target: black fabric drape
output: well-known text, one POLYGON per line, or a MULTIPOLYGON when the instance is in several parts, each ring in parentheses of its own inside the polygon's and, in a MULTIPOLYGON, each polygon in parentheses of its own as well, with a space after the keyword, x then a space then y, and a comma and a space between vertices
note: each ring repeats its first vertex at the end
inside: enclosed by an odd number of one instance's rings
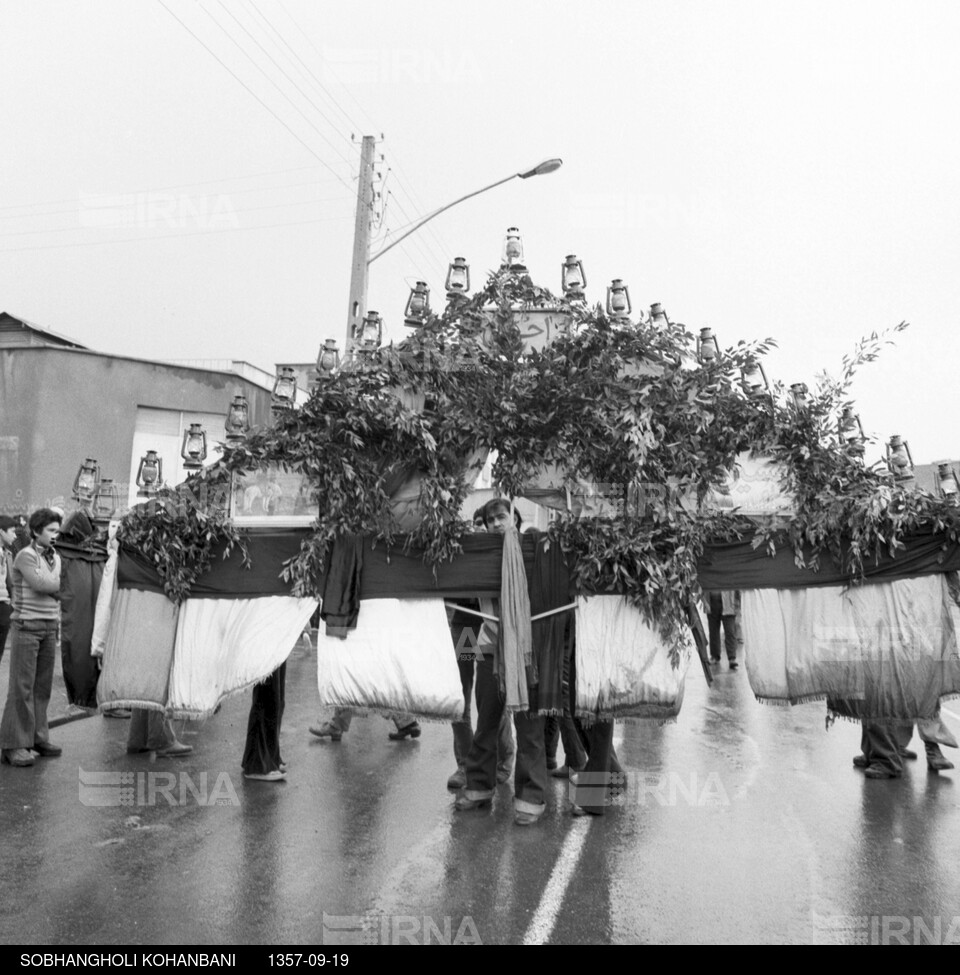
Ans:
MULTIPOLYGON (((828 555, 821 555, 821 566, 818 572, 796 567, 792 546, 781 544, 772 558, 763 547, 752 549, 750 538, 740 541, 707 546, 698 568, 698 579, 703 590, 727 589, 732 590, 771 588, 779 589, 820 587, 842 585, 858 581, 842 571, 828 555)), ((878 583, 960 569, 960 544, 949 542, 948 536, 927 530, 917 532, 903 539, 906 546, 893 557, 885 552, 878 560, 864 559, 865 581, 878 583)), ((850 543, 843 543, 843 552, 847 551, 850 543)))
MULTIPOLYGON (((490 533, 478 533, 462 538, 462 554, 435 567, 426 564, 419 550, 404 554, 399 543, 391 550, 365 536, 359 545, 362 561, 360 599, 441 596, 448 598, 499 598, 500 590, 502 536, 490 533)), ((742 541, 707 546, 698 568, 699 581, 703 589, 803 588, 843 584, 857 581, 844 573, 825 555, 819 573, 796 567, 792 548, 782 544, 772 558, 764 548, 752 549, 750 538, 742 541)), ((290 586, 280 578, 282 563, 298 554, 304 529, 250 531, 246 539, 252 567, 245 570, 238 550, 225 560, 216 551, 210 571, 200 578, 191 591, 193 597, 241 598, 289 594, 290 586)), ((920 531, 905 539, 906 548, 893 557, 885 554, 875 563, 871 560, 865 564, 866 582, 880 582, 960 569, 960 544, 948 542, 946 535, 920 531)), ((152 563, 139 553, 123 548, 118 567, 118 587, 164 592, 152 563)), ((533 566, 537 533, 521 534, 521 547, 528 574, 533 566)))
POLYGON ((68 699, 71 704, 90 708, 97 707, 96 692, 99 675, 98 661, 90 653, 96 603, 107 555, 103 540, 97 538, 95 528, 85 511, 77 511, 68 516, 55 547, 61 558, 60 600, 61 604, 61 656, 62 670, 68 699))

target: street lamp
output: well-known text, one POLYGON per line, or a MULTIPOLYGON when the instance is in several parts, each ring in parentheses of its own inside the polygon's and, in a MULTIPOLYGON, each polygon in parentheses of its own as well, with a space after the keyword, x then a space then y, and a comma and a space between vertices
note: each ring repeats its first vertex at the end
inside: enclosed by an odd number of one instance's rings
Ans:
POLYGON ((419 220, 399 237, 368 258, 367 265, 371 264, 425 224, 443 212, 464 201, 516 178, 526 179, 534 176, 543 175, 554 172, 562 166, 562 160, 558 158, 552 158, 544 161, 532 168, 522 172, 515 173, 463 196, 429 213, 419 220))
MULTIPOLYGON (((369 221, 366 216, 366 210, 372 203, 371 198, 358 196, 357 222, 355 227, 354 250, 354 269, 351 282, 345 354, 349 359, 355 338, 354 334, 366 311, 367 273, 370 265, 431 220, 456 205, 516 178, 525 179, 554 172, 562 166, 562 159, 550 158, 529 169, 512 174, 460 197, 426 214, 389 243, 371 256, 369 252, 369 221)), ((372 154, 373 141, 371 137, 370 150, 372 154)), ((448 291, 459 291, 448 287, 448 291)))

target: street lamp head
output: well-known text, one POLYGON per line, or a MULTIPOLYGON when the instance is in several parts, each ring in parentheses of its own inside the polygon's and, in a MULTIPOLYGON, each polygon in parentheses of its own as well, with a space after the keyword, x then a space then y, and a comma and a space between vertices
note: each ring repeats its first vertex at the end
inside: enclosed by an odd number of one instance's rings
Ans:
POLYGON ((521 179, 525 179, 534 176, 547 174, 555 171, 562 166, 562 160, 558 158, 551 158, 526 171, 517 174, 521 179))

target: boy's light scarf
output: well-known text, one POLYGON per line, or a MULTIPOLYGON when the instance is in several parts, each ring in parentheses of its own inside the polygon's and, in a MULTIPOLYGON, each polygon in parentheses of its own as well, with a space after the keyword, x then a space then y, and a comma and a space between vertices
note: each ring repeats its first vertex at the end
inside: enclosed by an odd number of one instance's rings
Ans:
POLYGON ((503 547, 500 604, 500 649, 501 657, 500 680, 505 696, 505 705, 508 711, 524 711, 529 709, 527 678, 527 668, 533 666, 530 601, 518 531, 512 526, 505 532, 503 547))

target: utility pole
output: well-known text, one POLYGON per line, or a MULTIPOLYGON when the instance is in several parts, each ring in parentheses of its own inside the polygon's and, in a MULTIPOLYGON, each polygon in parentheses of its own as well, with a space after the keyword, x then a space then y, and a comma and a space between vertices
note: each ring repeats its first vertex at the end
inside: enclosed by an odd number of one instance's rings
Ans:
POLYGON ((356 211, 346 340, 345 345, 345 359, 352 350, 354 337, 359 331, 366 313, 370 240, 373 215, 373 172, 375 148, 375 137, 365 135, 362 140, 356 211))

